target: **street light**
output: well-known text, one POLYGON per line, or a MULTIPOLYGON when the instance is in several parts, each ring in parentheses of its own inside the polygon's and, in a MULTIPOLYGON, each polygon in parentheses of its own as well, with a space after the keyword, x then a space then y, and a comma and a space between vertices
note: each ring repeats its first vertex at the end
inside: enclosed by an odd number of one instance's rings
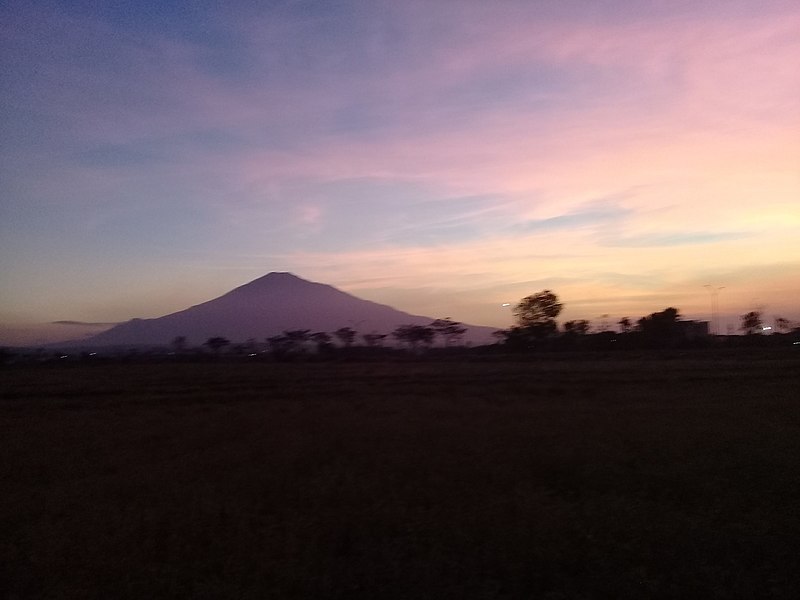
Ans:
POLYGON ((710 294, 711 306, 711 335, 719 335, 718 319, 719 307, 718 297, 721 290, 726 286, 714 287, 709 284, 702 286, 707 288, 710 294))

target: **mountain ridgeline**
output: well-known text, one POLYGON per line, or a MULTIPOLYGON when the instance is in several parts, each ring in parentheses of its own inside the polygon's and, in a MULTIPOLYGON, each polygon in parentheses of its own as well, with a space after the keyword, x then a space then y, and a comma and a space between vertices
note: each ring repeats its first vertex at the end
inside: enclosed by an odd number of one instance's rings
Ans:
MULTIPOLYGON (((350 327, 361 334, 373 332, 390 333, 401 325, 429 325, 433 319, 429 317, 409 314, 388 306, 358 298, 325 284, 311 282, 286 272, 272 272, 217 298, 159 318, 130 320, 89 338, 74 341, 70 344, 90 347, 113 346, 152 346, 165 345, 178 336, 185 336, 187 344, 198 345, 212 337, 221 336, 236 342, 251 339, 261 340, 294 329, 331 332, 343 327, 350 327)), ((491 343, 494 328, 466 325, 467 330, 462 339, 464 343, 477 344, 491 343)))

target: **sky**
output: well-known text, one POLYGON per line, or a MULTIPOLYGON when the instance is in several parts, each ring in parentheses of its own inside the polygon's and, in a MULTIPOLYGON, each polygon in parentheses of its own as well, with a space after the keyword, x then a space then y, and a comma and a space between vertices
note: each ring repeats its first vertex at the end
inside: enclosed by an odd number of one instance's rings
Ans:
POLYGON ((127 319, 156 317, 206 301, 271 271, 287 271, 408 312, 505 328, 514 321, 507 303, 548 288, 566 305, 560 320, 588 319, 597 325, 677 307, 686 318, 709 319, 715 293, 723 332, 750 309, 800 322, 800 7, 795 0, 393 1, 166 2, 2 0, 0 15, 0 344, 33 344, 82 336, 127 319))

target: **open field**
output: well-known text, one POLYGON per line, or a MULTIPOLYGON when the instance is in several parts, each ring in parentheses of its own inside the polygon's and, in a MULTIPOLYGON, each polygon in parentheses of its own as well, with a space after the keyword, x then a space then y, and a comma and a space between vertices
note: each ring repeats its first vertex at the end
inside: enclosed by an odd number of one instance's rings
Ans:
POLYGON ((521 359, 517 361, 269 364, 79 365, 0 369, 0 595, 4 598, 690 598, 798 598, 800 587, 800 360, 789 355, 768 360, 618 359, 601 362, 521 359))

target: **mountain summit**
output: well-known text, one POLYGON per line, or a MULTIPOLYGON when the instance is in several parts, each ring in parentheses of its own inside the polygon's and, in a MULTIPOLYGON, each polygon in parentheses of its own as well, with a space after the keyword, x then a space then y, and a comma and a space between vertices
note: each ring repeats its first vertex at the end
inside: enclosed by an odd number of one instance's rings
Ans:
MULTIPOLYGON (((162 317, 150 319, 135 319, 119 324, 104 332, 83 340, 71 342, 70 345, 93 346, 146 346, 165 345, 178 336, 184 336, 190 345, 199 345, 210 337, 221 336, 236 342, 252 338, 260 340, 294 329, 332 332, 342 327, 351 327, 360 334, 373 332, 390 333, 402 324, 429 324, 434 318, 405 313, 388 306, 358 298, 325 284, 308 281, 287 272, 271 272, 217 298, 162 317)), ((465 341, 477 344, 490 342, 493 328, 467 325, 468 330, 464 337, 465 341)))

